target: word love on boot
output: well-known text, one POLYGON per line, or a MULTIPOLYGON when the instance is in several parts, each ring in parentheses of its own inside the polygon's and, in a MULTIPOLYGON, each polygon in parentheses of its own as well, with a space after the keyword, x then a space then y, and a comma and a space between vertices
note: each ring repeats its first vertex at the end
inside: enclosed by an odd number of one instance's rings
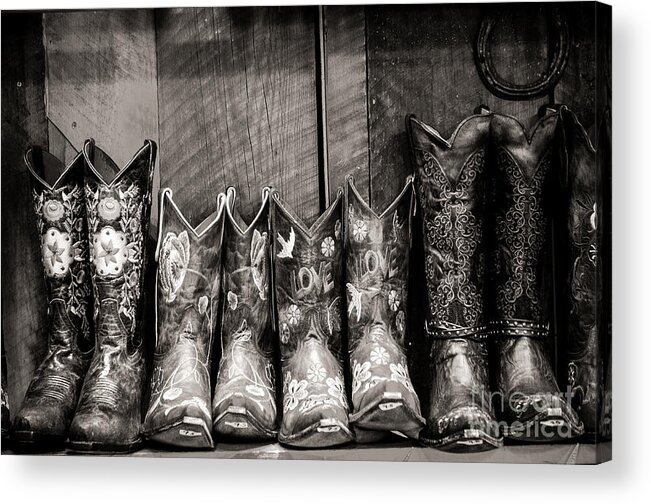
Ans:
POLYGON ((134 450, 140 445, 141 403, 145 377, 142 330, 144 272, 156 144, 149 139, 122 169, 90 140, 84 144, 86 208, 91 259, 91 275, 94 298, 94 325, 96 333, 96 348, 86 376, 77 408, 70 428, 68 444, 72 450, 83 452, 126 452, 134 450))
POLYGON ((37 220, 48 302, 47 353, 30 384, 20 410, 14 419, 12 438, 21 445, 61 444, 65 441, 77 403, 81 386, 93 352, 93 336, 89 319, 90 285, 85 199, 83 186, 84 160, 81 152, 66 166, 52 155, 35 147, 26 151, 25 160, 30 175, 34 208, 37 220))
POLYGON ((410 136, 419 206, 422 215, 427 296, 425 331, 431 345, 431 391, 427 426, 421 434, 421 441, 442 450, 467 452, 485 450, 501 446, 502 442, 493 412, 489 387, 487 340, 488 332, 484 315, 485 225, 486 151, 490 119, 490 114, 483 110, 461 122, 448 141, 435 129, 412 116, 407 118, 407 128, 410 136))
POLYGON ((224 196, 220 194, 217 201, 217 210, 196 227, 192 227, 174 202, 172 190, 165 188, 160 193, 159 235, 155 258, 157 262, 156 287, 156 319, 157 323, 156 342, 152 375, 150 385, 150 400, 143 424, 143 433, 150 441, 174 447, 202 449, 213 447, 210 401, 210 359, 219 306, 220 290, 224 196))
POLYGON ((316 448, 340 445, 354 440, 348 425, 348 405, 342 368, 341 315, 342 303, 343 256, 342 243, 342 194, 340 190, 337 198, 309 229, 283 204, 277 192, 273 193, 272 215, 274 272, 274 281, 281 360, 283 414, 278 438, 281 443, 292 446, 316 448))
POLYGON ((350 367, 352 371, 352 411, 349 420, 354 427, 357 441, 373 440, 390 432, 396 432, 416 439, 425 422, 420 413, 420 404, 409 375, 405 346, 407 323, 407 289, 411 232, 411 215, 413 207, 413 185, 410 177, 399 196, 379 216, 368 206, 356 190, 352 177, 347 178, 346 196, 345 254, 346 268, 347 314, 350 367))
POLYGON ((609 154, 610 139, 606 125, 607 117, 602 122, 598 144, 595 148, 585 130, 574 113, 563 106, 560 110, 560 125, 563 129, 564 150, 567 154, 566 163, 568 186, 565 213, 558 216, 567 222, 559 242, 566 243, 568 260, 565 269, 566 291, 560 309, 566 309, 567 331, 567 385, 572 389, 574 405, 588 435, 595 437, 597 433, 604 399, 601 388, 606 374, 605 363, 605 329, 601 312, 604 277, 604 261, 602 257, 604 249, 603 217, 604 197, 602 170, 609 154))
POLYGON ((553 195, 559 193, 560 171, 555 141, 559 114, 553 110, 548 110, 529 134, 520 123, 512 117, 494 114, 490 126, 491 167, 492 171, 491 207, 493 244, 491 264, 492 312, 491 329, 494 334, 499 365, 497 379, 499 394, 497 398, 504 435, 512 439, 543 442, 551 442, 570 438, 583 433, 583 426, 564 395, 560 391, 545 349, 546 341, 549 335, 549 295, 551 226, 553 195))
POLYGON ((223 437, 239 439, 275 439, 277 432, 277 415, 274 360, 275 338, 272 326, 272 311, 270 284, 270 207, 269 188, 264 188, 262 201, 258 214, 247 228, 234 208, 236 193, 232 186, 227 192, 225 227, 224 273, 222 282, 224 299, 222 317, 221 340, 222 352, 213 402, 213 427, 216 434, 223 437))

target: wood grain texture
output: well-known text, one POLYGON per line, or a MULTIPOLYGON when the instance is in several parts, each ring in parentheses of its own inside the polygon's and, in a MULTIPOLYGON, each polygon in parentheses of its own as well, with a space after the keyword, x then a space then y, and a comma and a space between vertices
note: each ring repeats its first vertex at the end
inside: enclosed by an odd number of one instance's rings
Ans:
POLYGON ((315 27, 316 13, 315 8, 266 8, 164 9, 157 13, 158 57, 161 148, 161 183, 174 191, 175 200, 195 225, 213 211, 218 193, 230 185, 236 186, 239 196, 237 205, 244 218, 251 219, 258 210, 263 186, 271 185, 279 189, 301 218, 311 222, 319 212, 315 27))
POLYGON ((597 68, 596 49, 596 4, 591 2, 568 3, 561 11, 571 27, 570 40, 570 51, 568 61, 563 76, 556 87, 554 96, 556 102, 566 105, 574 111, 587 131, 592 131, 595 125, 596 105, 596 72, 597 68))
POLYGON ((369 198, 369 160, 366 64, 366 24, 364 6, 326 6, 324 23, 326 103, 328 154, 328 173, 331 199, 335 197, 337 189, 343 186, 347 174, 353 174, 357 188, 364 197, 369 198))
MULTIPOLYGON (((546 97, 524 102, 508 101, 497 98, 486 89, 477 72, 473 54, 476 37, 485 10, 476 5, 429 5, 425 6, 387 6, 367 8, 367 33, 370 159, 370 183, 374 209, 383 208, 394 198, 407 175, 411 172, 404 120, 406 114, 413 113, 438 129, 447 137, 451 134, 458 123, 473 112, 478 105, 484 104, 496 111, 514 115, 527 123, 535 115, 540 105, 546 102, 546 97)), ((520 83, 532 80, 547 59, 545 44, 532 35, 531 15, 510 6, 484 6, 497 14, 500 21, 495 29, 492 44, 496 66, 506 72, 504 76, 520 83)), ((538 33, 541 28, 536 25, 532 33, 538 33)))
POLYGON ((7 365, 8 393, 13 413, 19 407, 35 369, 43 358, 46 349, 45 326, 46 321, 45 288, 35 216, 34 217, 28 173, 23 160, 24 149, 33 144, 47 146, 47 127, 44 99, 44 75, 45 57, 42 39, 42 26, 41 15, 37 13, 22 14, 2 13, 2 246, 2 323, 7 365))
MULTIPOLYGON (((43 35, 47 56, 47 117, 78 152, 87 138, 91 138, 121 166, 130 160, 146 139, 158 140, 158 115, 156 61, 156 36, 154 26, 154 14, 152 10, 104 10, 49 13, 43 15, 44 31, 43 35)), ((151 215, 154 226, 157 219, 157 198, 154 198, 151 215)), ((154 189, 157 193, 159 185, 159 175, 157 170, 154 177, 154 189)), ((61 149, 67 142, 55 142, 52 147, 61 149)), ((53 154, 66 156, 65 151, 53 154)))

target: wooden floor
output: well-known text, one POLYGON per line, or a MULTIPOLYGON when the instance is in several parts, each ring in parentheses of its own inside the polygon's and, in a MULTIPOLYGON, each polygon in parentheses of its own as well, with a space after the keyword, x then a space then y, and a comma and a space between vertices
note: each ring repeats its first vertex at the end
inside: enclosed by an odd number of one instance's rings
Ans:
MULTIPOLYGON (((285 448, 277 443, 269 444, 237 444, 219 443, 214 451, 171 451, 146 448, 127 456, 136 457, 203 458, 226 459, 314 460, 369 461, 441 462, 523 463, 546 464, 593 464, 611 459, 612 443, 606 442, 599 444, 576 443, 539 445, 512 445, 489 451, 471 454, 455 454, 443 452, 435 449, 403 443, 387 443, 368 445, 357 445, 335 449, 313 450, 299 450, 285 448)), ((62 455, 68 452, 55 452, 47 455, 62 455)), ((2 450, 3 455, 15 453, 9 450, 2 450)))

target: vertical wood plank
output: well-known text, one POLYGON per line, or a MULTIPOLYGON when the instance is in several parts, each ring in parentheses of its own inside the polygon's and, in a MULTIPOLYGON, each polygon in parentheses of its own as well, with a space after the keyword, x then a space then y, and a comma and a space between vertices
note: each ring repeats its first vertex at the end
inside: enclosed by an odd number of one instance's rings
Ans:
POLYGON ((286 7, 254 8, 178 9, 157 11, 161 152, 161 183, 172 188, 182 209, 195 224, 211 213, 215 205, 217 193, 234 184, 238 191, 240 213, 250 220, 260 207, 262 186, 270 184, 279 189, 301 217, 310 222, 319 212, 319 179, 317 126, 315 9, 286 7))
POLYGON ((574 111, 588 132, 595 126, 596 90, 596 72, 597 66, 595 41, 596 27, 595 4, 590 2, 572 2, 563 8, 562 12, 566 17, 571 28, 570 33, 570 43, 571 47, 567 64, 564 73, 555 90, 555 101, 566 105, 574 111))
POLYGON ((411 171, 404 122, 405 115, 412 112, 435 127, 448 137, 459 122, 472 113, 478 105, 484 104, 496 111, 513 115, 527 122, 546 101, 547 97, 521 102, 498 99, 486 89, 476 69, 473 53, 477 33, 484 14, 492 11, 498 15, 499 22, 492 40, 497 67, 508 72, 503 76, 519 83, 531 81, 547 62, 546 41, 531 35, 541 33, 543 29, 528 7, 509 5, 481 6, 470 5, 385 6, 367 8, 367 30, 370 160, 370 181, 373 206, 378 209, 383 208, 394 198, 405 178, 411 171))
MULTIPOLYGON (((127 163, 147 138, 158 142, 158 116, 156 58, 156 39, 153 10, 103 10, 49 13, 44 14, 44 38, 47 56, 47 117, 62 134, 53 137, 60 139, 51 146, 60 149, 68 143, 60 140, 61 135, 78 151, 89 136, 121 166, 127 163)), ((157 218, 157 198, 153 198, 152 216, 154 224, 157 218)), ((158 191, 159 175, 157 170, 154 177, 154 190, 158 191)), ((65 157, 65 150, 53 153, 65 157)))
POLYGON ((337 189, 343 185, 346 175, 353 174, 359 192, 368 197, 369 193, 369 165, 368 120, 366 65, 366 24, 364 6, 326 6, 325 11, 325 68, 328 154, 329 158, 328 168, 330 180, 330 192, 331 198, 335 197, 337 189))
POLYGON ((28 174, 23 161, 23 153, 32 143, 47 147, 47 127, 44 99, 44 76, 45 56, 42 39, 42 21, 40 13, 2 13, 2 242, 2 315, 3 337, 7 363, 8 395, 13 412, 19 407, 35 369, 43 358, 46 346, 44 335, 46 314, 44 281, 28 174))

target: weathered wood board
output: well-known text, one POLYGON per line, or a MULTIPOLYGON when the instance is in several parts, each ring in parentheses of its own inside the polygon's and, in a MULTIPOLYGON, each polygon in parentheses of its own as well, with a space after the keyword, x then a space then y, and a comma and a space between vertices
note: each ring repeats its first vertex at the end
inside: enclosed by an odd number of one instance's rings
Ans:
POLYGON ((354 174, 356 186, 362 195, 370 200, 369 185, 369 143, 367 93, 366 27, 365 8, 358 6, 326 6, 324 10, 323 33, 325 49, 324 76, 326 99, 322 106, 325 111, 327 126, 327 149, 328 157, 327 174, 329 178, 330 198, 335 197, 338 188, 343 187, 346 175, 354 174))
MULTIPOLYGON (((47 13, 43 15, 43 35, 47 58, 46 91, 47 117, 60 132, 63 137, 79 152, 85 140, 91 138, 121 166, 127 163, 148 138, 158 142, 158 114, 156 60, 156 36, 154 26, 154 14, 152 10, 103 10, 47 13)), ((65 142, 52 142, 51 146, 57 156, 69 155, 71 148, 59 153, 65 142)), ((155 197, 151 214, 154 226, 157 218, 157 199, 155 197)), ((159 185, 159 175, 157 170, 154 180, 154 189, 157 193, 159 185)))
POLYGON ((173 189, 176 201, 193 223, 197 224, 214 210, 218 193, 233 185, 238 189, 239 199, 236 205, 246 220, 256 215, 261 199, 261 190, 267 184, 279 189, 301 218, 311 222, 319 212, 319 177, 317 124, 315 8, 255 8, 176 9, 157 11, 157 22, 162 184, 173 189))
POLYGON ((47 145, 47 125, 45 113, 44 86, 45 53, 43 49, 41 15, 37 13, 21 14, 2 14, 2 267, 2 329, 6 354, 8 392, 11 408, 19 407, 29 382, 45 351, 44 331, 46 322, 45 288, 40 257, 40 246, 37 234, 28 174, 23 159, 24 150, 31 144, 47 145))

